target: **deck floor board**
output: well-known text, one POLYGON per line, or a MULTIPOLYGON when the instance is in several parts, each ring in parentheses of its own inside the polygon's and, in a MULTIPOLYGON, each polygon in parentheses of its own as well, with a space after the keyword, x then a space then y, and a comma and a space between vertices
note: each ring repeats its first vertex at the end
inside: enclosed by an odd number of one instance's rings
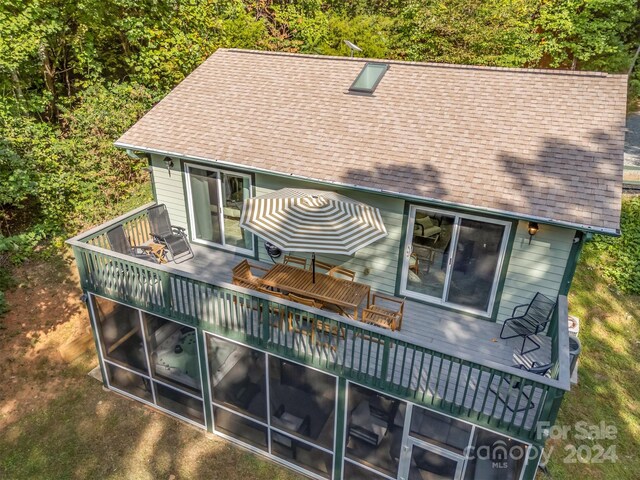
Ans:
MULTIPOLYGON (((520 363, 529 365, 534 361, 541 363, 548 363, 551 357, 550 338, 544 335, 537 336, 542 348, 523 357, 519 354, 521 338, 506 340, 499 338, 501 325, 493 322, 480 319, 462 312, 446 309, 407 299, 401 331, 397 332, 409 343, 417 340, 421 343, 435 348, 453 356, 464 354, 510 366, 520 363)), ((195 255, 193 259, 176 265, 171 263, 172 267, 194 274, 204 281, 220 281, 231 283, 232 277, 231 269, 246 257, 196 244, 193 247, 195 255)), ((253 261, 266 267, 270 264, 253 261)))

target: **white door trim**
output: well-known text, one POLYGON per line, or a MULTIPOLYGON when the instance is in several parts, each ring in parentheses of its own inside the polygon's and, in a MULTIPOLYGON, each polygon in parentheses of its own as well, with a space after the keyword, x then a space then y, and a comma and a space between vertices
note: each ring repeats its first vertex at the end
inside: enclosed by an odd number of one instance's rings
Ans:
POLYGON ((403 258, 400 283, 400 294, 412 298, 434 304, 443 305, 461 311, 486 317, 490 317, 494 307, 500 275, 502 270, 507 247, 512 225, 510 221, 502 220, 474 215, 444 210, 412 204, 409 209, 407 227, 403 249, 403 258), (446 300, 448 295, 459 235, 460 223, 465 219, 505 226, 501 241, 498 260, 492 286, 487 310, 485 311, 463 306, 446 300), (442 296, 440 298, 418 293, 407 288, 407 282, 409 270, 409 263, 412 247, 415 218, 418 211, 427 213, 453 217, 454 221, 449 252, 446 275, 442 296))

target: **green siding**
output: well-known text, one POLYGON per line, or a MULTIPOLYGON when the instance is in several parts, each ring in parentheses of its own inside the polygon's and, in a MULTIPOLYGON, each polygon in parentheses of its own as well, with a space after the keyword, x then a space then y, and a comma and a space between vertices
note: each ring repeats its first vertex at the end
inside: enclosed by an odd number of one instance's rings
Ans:
POLYGON ((520 221, 518 225, 509 263, 497 319, 500 323, 511 316, 513 309, 516 305, 529 303, 535 292, 539 291, 546 295, 553 297, 557 296, 559 292, 575 234, 575 230, 562 228, 541 224, 538 232, 529 245, 528 222, 520 221))
POLYGON ((166 204, 172 224, 180 227, 187 228, 187 210, 183 186, 183 174, 179 158, 173 160, 174 165, 171 170, 170 176, 162 156, 152 155, 151 163, 153 170, 153 175, 158 204, 166 204))
MULTIPOLYGON (((358 280, 369 283, 373 289, 393 294, 395 289, 398 261, 401 245, 404 205, 403 200, 345 189, 335 188, 333 190, 362 202, 379 208, 389 235, 384 239, 374 243, 357 252, 353 257, 337 255, 318 255, 316 259, 343 266, 356 271, 358 280)), ((297 180, 262 174, 255 174, 256 195, 260 195, 283 188, 298 188, 319 189, 319 185, 297 180)), ((260 261, 270 261, 260 241, 258 247, 260 261)), ((310 258, 310 254, 295 253, 299 256, 305 256, 310 258)))
MULTIPOLYGON (((570 254, 575 230, 546 225, 542 225, 530 245, 526 222, 519 221, 517 227, 503 289, 498 310, 497 320, 502 321, 510 316, 514 306, 529 302, 534 292, 539 291, 550 296, 558 295, 570 254)), ((357 272, 358 279, 371 284, 374 289, 391 294, 395 292, 399 271, 399 259, 402 249, 403 231, 404 199, 340 188, 332 189, 365 203, 378 207, 381 211, 389 236, 359 251, 352 257, 333 255, 318 256, 319 260, 342 265, 357 272)), ((158 203, 166 203, 173 224, 184 227, 188 227, 186 200, 184 195, 182 164, 177 158, 169 176, 163 157, 152 154, 152 165, 158 203)), ((317 189, 319 184, 267 174, 255 174, 254 184, 256 195, 288 187, 317 189)), ((259 260, 270 261, 260 240, 257 246, 259 260)), ((297 255, 310 257, 310 253, 297 255)))

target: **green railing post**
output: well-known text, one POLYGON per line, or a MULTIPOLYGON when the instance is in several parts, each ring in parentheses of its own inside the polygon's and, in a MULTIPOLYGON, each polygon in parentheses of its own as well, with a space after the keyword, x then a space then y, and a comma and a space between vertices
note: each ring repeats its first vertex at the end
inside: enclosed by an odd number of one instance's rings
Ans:
POLYGON ((86 264, 84 260, 84 256, 82 251, 78 248, 74 246, 72 249, 76 261, 76 265, 79 273, 80 279, 83 289, 87 288, 89 283, 89 272, 86 264))
MULTIPOLYGON (((548 421, 550 426, 554 425, 564 396, 564 390, 549 387, 541 412, 539 420, 548 421)), ((532 433, 536 431, 536 428, 532 428, 532 433)))
POLYGON ((172 295, 171 291, 170 276, 165 272, 159 272, 160 279, 162 291, 160 296, 162 303, 160 309, 163 313, 168 314, 172 313, 173 308, 172 295))
POLYGON ((261 326, 261 343, 264 347, 269 343, 270 329, 269 300, 259 299, 258 304, 259 306, 262 325, 261 326))
POLYGON ((91 299, 89 293, 83 290, 83 294, 87 296, 86 297, 85 306, 86 306, 92 333, 97 354, 99 359, 98 364, 101 372, 103 387, 108 388, 106 371, 104 367, 104 362, 100 359, 102 356, 100 343, 98 339, 97 333, 96 326, 98 319, 93 316, 91 305, 91 299))
POLYGON ((336 437, 334 457, 334 479, 339 480, 343 478, 342 466, 345 447, 346 411, 347 411, 346 400, 347 380, 343 377, 338 377, 338 384, 337 397, 336 428, 335 433, 336 437))
POLYGON ((385 337, 383 345, 383 349, 382 362, 380 374, 380 380, 379 385, 386 385, 389 368, 389 361, 391 344, 391 340, 389 337, 385 337))
POLYGON ((209 384, 209 379, 207 379, 207 368, 205 351, 207 347, 202 328, 196 327, 196 335, 198 347, 200 353, 199 358, 201 378, 207 380, 202 382, 203 388, 202 394, 203 396, 205 419, 205 424, 208 432, 213 433, 213 419, 211 413, 211 401, 209 389, 207 387, 209 384))

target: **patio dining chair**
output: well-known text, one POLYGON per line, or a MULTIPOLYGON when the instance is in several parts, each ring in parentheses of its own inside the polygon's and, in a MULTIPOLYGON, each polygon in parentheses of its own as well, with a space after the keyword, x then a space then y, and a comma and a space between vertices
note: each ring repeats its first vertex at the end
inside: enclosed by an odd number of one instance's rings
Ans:
MULTIPOLYGON (((280 305, 270 303, 268 309, 269 315, 271 319, 271 326, 282 329, 284 324, 284 320, 286 315, 286 308, 280 305)), ((288 296, 279 291, 271 290, 263 286, 258 286, 257 291, 277 298, 282 299, 288 300, 288 296)))
POLYGON ((122 225, 117 225, 106 232, 110 247, 112 251, 131 256, 156 263, 159 263, 155 256, 153 256, 151 247, 147 246, 139 245, 136 246, 132 245, 123 228, 122 225))
POLYGON ((193 258, 194 254, 187 238, 186 232, 184 228, 171 225, 168 212, 164 204, 160 204, 149 208, 147 211, 151 234, 155 242, 164 245, 171 255, 171 259, 176 263, 180 263, 186 260, 193 258))
POLYGON ((333 277, 346 279, 350 281, 355 281, 356 272, 342 267, 336 266, 329 271, 329 275, 333 277))
MULTIPOLYGON (((259 290, 263 286, 262 283, 261 276, 255 275, 253 271, 260 271, 263 275, 270 270, 254 264, 250 264, 246 258, 232 269, 232 284, 247 288, 259 290)), ((273 291, 268 293, 273 294, 273 291)))
MULTIPOLYGON (((523 385, 522 380, 518 379, 514 381, 507 378, 501 378, 498 382, 497 386, 490 386, 489 391, 496 395, 496 399, 505 405, 507 409, 514 413, 530 410, 535 407, 535 403, 531 398, 533 392, 532 388, 528 393, 523 390, 527 387, 532 385, 523 385), (525 406, 520 406, 523 402, 522 397, 525 401, 525 406)), ((543 376, 547 374, 552 367, 554 363, 540 364, 534 361, 529 368, 521 364, 512 365, 513 367, 543 376)))
POLYGON ((316 272, 323 272, 327 274, 333 269, 336 268, 336 265, 331 264, 321 261, 316 260, 315 264, 316 272))
POLYGON ((285 255, 283 260, 283 264, 286 265, 293 265, 301 267, 302 269, 306 269, 307 263, 307 262, 306 258, 298 257, 290 255, 285 255))
POLYGON ((362 321, 365 323, 388 329, 394 331, 401 330, 405 301, 397 298, 384 295, 378 293, 374 293, 370 304, 367 308, 363 310, 362 321))
MULTIPOLYGON (((290 311, 288 316, 289 330, 309 336, 312 344, 315 336, 315 319, 314 315, 303 311, 297 312, 290 311)), ((317 308, 322 308, 323 304, 312 299, 298 296, 289 292, 288 296, 291 301, 310 307, 317 308)))
POLYGON ((537 334, 542 332, 550 320, 557 301, 537 292, 530 304, 517 305, 512 312, 512 317, 506 320, 503 324, 500 335, 500 339, 508 339, 518 337, 523 337, 520 355, 524 355, 540 348, 540 343, 533 338, 537 334), (525 345, 528 339, 535 346, 525 351, 525 345), (514 333, 510 335, 505 335, 505 327, 509 327, 514 333), (520 315, 516 315, 518 310, 526 307, 526 310, 520 315))

